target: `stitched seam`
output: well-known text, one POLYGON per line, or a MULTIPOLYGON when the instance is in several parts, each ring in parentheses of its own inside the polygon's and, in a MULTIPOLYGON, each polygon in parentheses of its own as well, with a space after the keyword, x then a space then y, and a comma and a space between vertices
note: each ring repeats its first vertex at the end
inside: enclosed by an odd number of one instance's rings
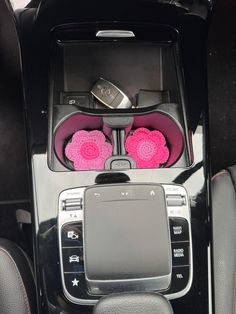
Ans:
POLYGON ((212 181, 216 179, 217 177, 225 175, 230 175, 228 171, 226 170, 222 170, 222 171, 216 174, 212 177, 212 181))
POLYGON ((1 248, 0 247, 0 251, 4 252, 9 258, 11 262, 14 267, 17 277, 19 283, 22 289, 23 294, 24 306, 25 304, 27 314, 29 314, 31 313, 30 308, 28 301, 26 290, 21 276, 18 269, 16 264, 14 260, 13 260, 11 256, 5 249, 1 248))

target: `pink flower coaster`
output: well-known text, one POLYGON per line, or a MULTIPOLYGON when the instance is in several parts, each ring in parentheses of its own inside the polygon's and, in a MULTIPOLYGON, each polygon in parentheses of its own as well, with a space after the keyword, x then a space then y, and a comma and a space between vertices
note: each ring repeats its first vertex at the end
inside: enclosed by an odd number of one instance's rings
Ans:
POLYGON ((88 131, 81 130, 74 133, 74 134, 70 143, 68 143, 65 149, 65 154, 68 159, 73 162, 74 168, 76 170, 100 170, 104 169, 104 165, 106 160, 112 155, 112 145, 106 142, 106 139, 104 135, 101 131, 96 130, 88 132, 88 131))
POLYGON ((164 135, 159 131, 151 131, 145 128, 139 128, 134 131, 133 135, 129 136, 126 141, 125 146, 127 152, 129 156, 133 158, 136 162, 136 168, 159 168, 161 164, 165 163, 168 159, 170 154, 168 149, 166 146, 166 141, 164 135))

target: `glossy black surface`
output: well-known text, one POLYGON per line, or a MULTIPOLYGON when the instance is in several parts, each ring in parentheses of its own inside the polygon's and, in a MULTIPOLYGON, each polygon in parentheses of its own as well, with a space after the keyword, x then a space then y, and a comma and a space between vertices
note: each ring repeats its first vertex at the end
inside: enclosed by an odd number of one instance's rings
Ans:
MULTIPOLYGON (((129 21, 167 24, 177 29, 179 38, 179 53, 181 57, 183 66, 181 70, 185 78, 185 95, 181 95, 186 99, 189 122, 187 131, 192 141, 192 150, 194 158, 194 162, 191 167, 148 170, 130 170, 122 172, 129 177, 131 182, 170 183, 182 184, 188 191, 191 203, 194 269, 193 284, 190 291, 185 297, 171 302, 175 313, 199 313, 208 314, 208 265, 207 250, 210 237, 208 231, 209 215, 209 192, 208 188, 209 176, 207 132, 207 95, 206 72, 205 41, 207 30, 207 15, 209 8, 209 3, 185 7, 181 5, 158 4, 153 1, 129 1, 124 8, 116 3, 111 14, 101 10, 101 3, 81 2, 79 6, 70 1, 71 7, 62 0, 58 1, 43 2, 41 8, 38 12, 38 19, 35 19, 35 9, 29 9, 17 14, 21 38, 25 97, 29 136, 29 149, 32 165, 32 173, 33 193, 35 216, 35 258, 37 269, 37 277, 38 291, 42 291, 42 298, 38 292, 39 302, 45 312, 81 313, 92 312, 91 308, 81 307, 69 303, 63 295, 60 276, 57 231, 58 197, 61 191, 69 188, 94 185, 99 173, 94 171, 84 172, 54 172, 49 169, 47 152, 48 126, 47 111, 49 88, 48 71, 50 66, 51 28, 62 23, 86 21, 97 21, 92 25, 97 27, 115 25, 109 21, 120 20, 123 26, 129 21), (103 24, 98 24, 98 20, 104 20, 103 24), (54 10, 57 5, 59 10, 54 10)), ((155 37, 155 33, 150 32, 146 36, 155 37)))
MULTIPOLYGON (((207 178, 204 173, 203 162, 203 129, 200 125, 193 134, 193 150, 195 152, 195 164, 188 169, 177 169, 177 168, 150 170, 130 170, 125 172, 129 177, 132 182, 137 182, 174 183, 181 184, 187 189, 191 202, 192 223, 194 266, 193 284, 189 293, 183 298, 172 302, 176 313, 199 313, 195 305, 200 304, 202 313, 208 313, 208 284, 207 280, 208 276, 207 249, 208 242, 207 225, 208 216, 207 191, 207 178)), ((35 151, 32 157, 33 174, 34 178, 35 207, 37 211, 36 227, 38 227, 37 237, 38 259, 41 280, 39 282, 41 286, 47 287, 47 294, 48 302, 58 306, 59 298, 62 309, 67 309, 69 313, 73 313, 72 309, 77 308, 60 299, 63 298, 60 277, 57 235, 57 230, 58 196, 61 191, 70 188, 82 186, 89 186, 94 184, 98 173, 92 171, 86 172, 54 172, 50 171, 47 165, 47 155, 43 152, 35 151)))

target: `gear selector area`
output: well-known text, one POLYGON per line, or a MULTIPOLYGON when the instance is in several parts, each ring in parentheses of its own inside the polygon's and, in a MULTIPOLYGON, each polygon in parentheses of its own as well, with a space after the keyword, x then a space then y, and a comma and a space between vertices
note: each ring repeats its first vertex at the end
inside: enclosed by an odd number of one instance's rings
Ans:
POLYGON ((113 293, 132 292, 160 292, 170 299, 178 298, 186 294, 190 288, 192 279, 192 246, 190 222, 190 213, 187 192, 182 186, 174 185, 131 183, 119 184, 97 185, 91 187, 66 190, 61 193, 59 200, 59 240, 62 280, 65 296, 74 303, 81 304, 95 304, 100 297, 113 293), (80 200, 81 206, 70 210, 62 204, 73 204, 73 199, 80 200))

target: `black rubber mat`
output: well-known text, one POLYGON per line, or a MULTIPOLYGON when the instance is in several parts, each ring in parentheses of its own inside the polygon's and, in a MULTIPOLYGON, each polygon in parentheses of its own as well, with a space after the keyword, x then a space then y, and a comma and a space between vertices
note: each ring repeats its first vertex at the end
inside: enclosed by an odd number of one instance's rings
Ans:
POLYGON ((208 64, 209 86, 210 123, 211 149, 212 171, 214 174, 221 169, 231 165, 236 164, 236 2, 233 0, 223 1, 225 0, 219 0, 216 5, 213 15, 208 42, 208 64))

